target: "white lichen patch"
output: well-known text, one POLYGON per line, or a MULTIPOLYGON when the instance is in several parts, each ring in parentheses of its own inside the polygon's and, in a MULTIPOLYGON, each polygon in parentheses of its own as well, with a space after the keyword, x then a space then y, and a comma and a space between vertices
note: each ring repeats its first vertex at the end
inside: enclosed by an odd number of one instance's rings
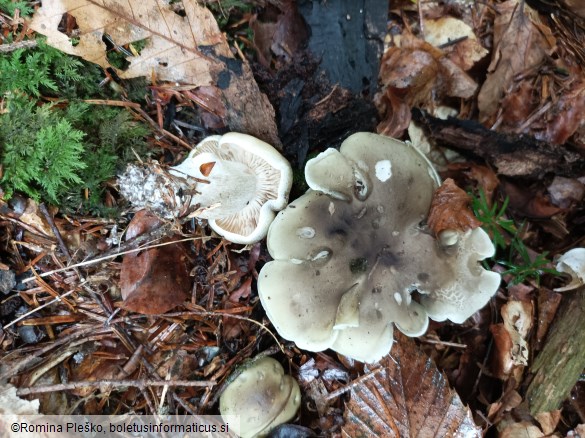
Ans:
POLYGON ((375 175, 378 180, 382 182, 386 182, 392 175, 391 166, 391 162, 388 160, 382 160, 375 163, 375 175))

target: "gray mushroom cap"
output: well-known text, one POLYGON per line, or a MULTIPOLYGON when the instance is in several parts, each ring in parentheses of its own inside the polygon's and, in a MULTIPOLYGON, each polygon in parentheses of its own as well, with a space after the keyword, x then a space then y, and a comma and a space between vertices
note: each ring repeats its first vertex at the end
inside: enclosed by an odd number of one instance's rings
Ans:
POLYGON ((426 331, 429 317, 439 320, 448 318, 456 322, 462 322, 486 303, 498 288, 500 275, 484 270, 477 262, 493 253, 494 247, 481 228, 460 235, 455 249, 444 250, 430 234, 424 232, 419 225, 426 219, 433 193, 439 184, 438 176, 426 158, 413 147, 394 139, 367 133, 357 133, 344 141, 339 151, 329 150, 307 163, 306 178, 311 189, 278 214, 268 233, 268 249, 274 259, 263 267, 258 280, 259 296, 268 316, 281 336, 297 343, 299 347, 313 351, 330 348, 361 361, 376 361, 389 351, 392 343, 392 323, 408 336, 419 336, 426 331), (415 289, 420 298, 412 299, 415 289))
POLYGON ((233 242, 246 244, 257 242, 265 237, 276 211, 282 210, 286 206, 292 181, 292 170, 287 160, 270 145, 254 137, 244 134, 231 132, 220 136, 210 136, 198 144, 181 164, 170 169, 171 174, 186 179, 190 177, 208 181, 208 183, 194 182, 193 186, 197 192, 193 197, 190 205, 200 205, 197 216, 208 220, 212 229, 220 235, 233 242))

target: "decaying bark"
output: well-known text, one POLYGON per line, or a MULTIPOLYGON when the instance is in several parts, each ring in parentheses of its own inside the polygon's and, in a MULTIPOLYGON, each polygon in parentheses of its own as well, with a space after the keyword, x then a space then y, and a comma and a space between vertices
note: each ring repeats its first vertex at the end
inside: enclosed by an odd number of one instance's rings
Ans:
POLYGON ((415 108, 413 112, 413 120, 424 127, 431 137, 440 144, 459 151, 472 153, 484 159, 495 166, 500 175, 520 177, 541 178, 548 173, 553 173, 560 176, 573 177, 582 176, 585 171, 585 155, 569 148, 565 145, 554 145, 539 141, 531 137, 492 131, 475 121, 451 118, 444 120, 433 117, 415 108))
POLYGON ((539 353, 529 371, 535 375, 528 388, 526 395, 530 410, 533 415, 542 412, 548 412, 559 408, 562 401, 568 397, 572 388, 578 380, 585 365, 585 288, 581 289, 575 292, 567 292, 551 328, 543 350, 539 353))

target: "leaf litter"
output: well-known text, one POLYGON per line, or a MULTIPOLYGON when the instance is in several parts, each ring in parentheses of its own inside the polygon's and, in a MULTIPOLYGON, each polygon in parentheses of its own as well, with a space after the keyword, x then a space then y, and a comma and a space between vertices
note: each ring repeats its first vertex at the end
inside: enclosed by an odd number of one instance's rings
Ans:
MULTIPOLYGON (((63 217, 50 210, 49 217, 65 240, 60 244, 45 215, 29 200, 26 215, 15 202, 2 204, 1 214, 8 254, 0 262, 16 274, 18 292, 0 304, 4 326, 0 335, 3 351, 0 372, 19 388, 17 394, 68 410, 72 401, 54 396, 64 390, 83 398, 85 414, 132 408, 150 413, 160 410, 157 384, 169 384, 168 409, 193 413, 212 413, 221 387, 238 364, 262 351, 275 354, 300 378, 306 400, 298 422, 325 433, 353 436, 377 431, 385 436, 477 436, 483 432, 505 436, 579 436, 585 422, 585 391, 575 384, 572 400, 544 413, 530 411, 522 404, 532 372, 531 365, 549 341, 549 332, 564 296, 552 291, 562 280, 550 275, 537 282, 531 277, 516 286, 510 273, 493 302, 462 325, 432 323, 427 334, 417 342, 401 337, 386 359, 370 367, 327 352, 312 354, 277 340, 269 332, 256 297, 257 268, 267 257, 263 243, 244 254, 212 235, 197 222, 148 225, 140 237, 130 229, 121 243, 118 237, 129 221, 63 217), (64 245, 72 256, 70 266, 87 259, 112 256, 102 261, 65 269, 64 245), (156 304, 165 291, 178 289, 170 303, 156 304), (30 309, 35 311, 18 323, 7 326, 30 309), (68 372, 69 383, 63 383, 56 370, 68 372), (124 277, 142 277, 140 282, 118 280, 124 277), (171 276, 160 260, 168 258, 171 276), (129 304, 138 292, 140 305, 129 304)), ((400 137, 409 126, 413 106, 434 114, 437 107, 448 104, 460 120, 478 118, 489 127, 512 136, 527 135, 564 147, 583 148, 583 76, 580 64, 567 54, 566 29, 552 26, 553 21, 523 2, 511 0, 464 8, 430 4, 394 6, 390 18, 404 30, 383 57, 379 104, 382 132, 400 137)), ((166 32, 158 19, 148 23, 108 4, 84 0, 77 16, 66 1, 41 6, 33 26, 43 26, 50 42, 110 69, 104 37, 129 50, 127 70, 118 70, 120 77, 147 76, 153 80, 151 113, 162 128, 166 109, 178 104, 179 109, 200 108, 206 129, 240 129, 268 140, 276 138, 274 115, 251 75, 253 63, 237 60, 242 76, 232 70, 235 58, 210 13, 194 2, 183 2, 185 18, 169 9, 159 16, 176 21, 175 30, 196 22, 206 35, 179 32, 186 42, 166 32), (245 96, 217 85, 226 70, 245 96), (91 13, 101 20, 92 35, 83 14, 91 13), (57 30, 64 14, 75 34, 67 35, 57 30), (261 102, 259 114, 240 111, 252 101, 261 102), (135 43, 146 39, 146 47, 136 51, 135 43), (163 59, 166 48, 177 56, 163 59)), ((520 180, 502 174, 488 157, 486 164, 471 155, 451 156, 442 176, 453 178, 459 188, 437 192, 434 230, 478 226, 468 209, 469 199, 483 192, 486 210, 496 206, 493 228, 503 245, 521 241, 532 260, 547 251, 558 253, 583 237, 578 228, 583 222, 581 177, 557 175, 520 180), (508 220, 519 227, 507 228, 508 220)), ((293 34, 305 38, 294 9, 284 5, 265 23, 256 23, 258 35, 254 42, 268 70, 296 63, 293 34)), ((428 132, 424 129, 434 153, 450 154, 428 132)), ((505 270, 496 257, 491 268, 505 270)), ((158 2, 142 2, 146 10, 158 2)))

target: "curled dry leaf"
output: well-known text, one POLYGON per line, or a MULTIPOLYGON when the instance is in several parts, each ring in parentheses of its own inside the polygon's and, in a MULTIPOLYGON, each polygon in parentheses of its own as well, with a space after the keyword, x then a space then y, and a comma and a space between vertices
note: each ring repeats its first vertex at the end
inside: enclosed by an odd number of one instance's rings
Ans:
POLYGON ((553 144, 563 144, 579 129, 585 125, 585 121, 583 117, 585 110, 585 80, 582 79, 573 83, 570 89, 563 93, 546 114, 546 127, 544 131, 535 133, 535 137, 541 140, 549 142, 553 144))
POLYGON ((456 392, 449 387, 446 377, 437 369, 435 364, 418 348, 413 340, 399 334, 395 337, 398 342, 393 346, 391 354, 383 358, 378 365, 382 369, 365 367, 365 372, 372 372, 372 377, 364 380, 352 388, 350 401, 346 405, 344 416, 345 424, 342 428, 342 436, 347 437, 365 436, 394 437, 482 437, 481 429, 474 424, 470 410, 464 406, 456 392))
POLYGON ((488 51, 479 43, 471 27, 461 20, 453 17, 439 17, 441 18, 425 20, 424 24, 425 40, 426 41, 436 47, 446 46, 444 50, 448 58, 465 71, 469 70, 475 63, 487 55, 488 51))
POLYGON ((489 125, 493 124, 497 116, 498 110, 502 108, 501 101, 514 82, 516 75, 529 70, 541 63, 547 54, 550 54, 554 46, 554 39, 549 29, 535 24, 529 16, 531 10, 524 1, 514 0, 508 0, 495 6, 498 12, 494 24, 494 41, 495 49, 492 55, 492 60, 488 69, 488 75, 478 95, 479 120, 483 123, 489 125))
POLYGON ((185 0, 173 3, 159 0, 56 0, 44 3, 36 12, 30 25, 32 29, 46 36, 48 44, 69 54, 79 56, 104 68, 113 68, 107 57, 107 47, 102 39, 107 38, 119 47, 145 40, 145 46, 140 52, 128 57, 128 69, 116 71, 121 78, 154 77, 158 80, 201 86, 218 86, 227 110, 226 123, 232 131, 246 132, 262 139, 273 145, 279 145, 273 109, 265 96, 260 92, 249 66, 235 59, 211 12, 195 0, 185 0), (77 26, 69 35, 60 31, 59 25, 64 17, 74 19, 77 26))
POLYGON ((555 206, 542 194, 526 188, 508 181, 501 181, 501 189, 509 199, 509 208, 526 217, 537 219, 546 219, 560 212, 562 210, 555 206))
POLYGON ((544 287, 540 287, 538 294, 538 300, 537 304, 538 314, 537 323, 538 321, 536 336, 533 346, 534 350, 538 351, 541 349, 544 342, 550 326, 556 314, 562 298, 562 294, 560 293, 554 292, 544 287))
POLYGON ((585 196, 585 185, 579 179, 567 178, 560 176, 555 176, 551 184, 547 189, 549 195, 551 199, 552 204, 561 208, 567 208, 571 206, 571 204, 578 204, 585 196))
POLYGON ((503 323, 493 325, 489 328, 494 338, 494 350, 492 358, 492 367, 494 375, 501 379, 505 379, 513 373, 516 381, 520 381, 521 374, 524 366, 528 365, 529 347, 526 339, 532 327, 533 307, 530 302, 518 301, 510 301, 502 307, 501 312, 503 323))
MULTIPOLYGON (((186 262, 187 258, 186 250, 181 243, 146 249, 144 251, 125 254, 120 274, 120 286, 125 309, 139 313, 148 314, 156 314, 163 313, 183 303, 188 296, 191 286, 189 275, 186 262)), ((159 219, 151 213, 144 210, 137 213, 131 222, 127 232, 127 240, 159 226, 159 219)), ((171 239, 163 239, 163 243, 171 239)))
MULTIPOLYGON (((296 2, 292 0, 284 0, 276 5, 279 9, 279 13, 274 20, 269 20, 264 17, 254 17, 250 22, 250 26, 254 32, 253 43, 257 50, 258 61, 267 68, 271 68, 271 62, 274 56, 282 57, 286 61, 290 61, 291 56, 306 43, 308 36, 308 31, 307 26, 302 16, 299 12, 296 2)), ((270 10, 268 10, 266 15, 270 15, 270 10)))
POLYGON ((545 436, 543 432, 540 428, 528 421, 520 421, 522 422, 508 424, 501 430, 498 436, 501 438, 516 438, 520 437, 525 438, 542 438, 545 436))
POLYGON ((465 231, 479 227, 481 223, 474 215, 469 207, 470 199, 469 195, 455 184, 453 179, 449 178, 434 192, 428 218, 427 223, 437 237, 440 233, 445 230, 465 231))
POLYGON ((487 201, 490 206, 493 198, 493 195, 499 184, 498 178, 495 172, 490 167, 473 163, 449 163, 448 166, 449 173, 457 174, 462 173, 470 180, 476 182, 478 189, 483 190, 487 201))
POLYGON ((446 57, 443 51, 411 35, 403 35, 400 40, 401 47, 392 47, 385 52, 381 60, 380 75, 380 81, 382 85, 382 91, 377 97, 377 104, 383 120, 378 126, 378 132, 393 137, 400 137, 403 131, 408 127, 410 120, 410 107, 420 105, 434 106, 433 99, 445 96, 467 98, 471 97, 478 86, 463 70, 452 61, 446 57))

